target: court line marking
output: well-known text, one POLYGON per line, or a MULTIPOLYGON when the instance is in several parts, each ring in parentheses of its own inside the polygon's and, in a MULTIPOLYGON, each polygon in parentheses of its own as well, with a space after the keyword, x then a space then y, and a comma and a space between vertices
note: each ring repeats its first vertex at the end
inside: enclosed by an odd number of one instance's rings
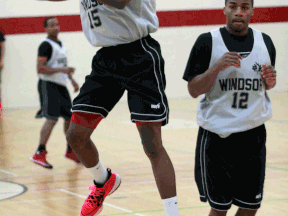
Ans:
POLYGON ((51 198, 43 199, 31 200, 27 200, 11 201, 6 201, 2 202, 1 200, 0 205, 2 204, 17 203, 37 202, 46 201, 64 199, 71 199, 71 196, 66 196, 68 197, 63 197, 51 198))
MULTIPOLYGON (((110 207, 126 212, 130 214, 134 214, 140 216, 146 216, 138 213, 136 213, 130 210, 119 207, 105 202, 103 204, 110 207)), ((60 189, 60 191, 82 198, 86 199, 87 196, 85 196, 72 192, 69 191, 64 189, 60 189)))
POLYGON ((2 172, 13 176, 17 177, 18 175, 8 171, 1 169, 0 168, 0 172, 2 172))

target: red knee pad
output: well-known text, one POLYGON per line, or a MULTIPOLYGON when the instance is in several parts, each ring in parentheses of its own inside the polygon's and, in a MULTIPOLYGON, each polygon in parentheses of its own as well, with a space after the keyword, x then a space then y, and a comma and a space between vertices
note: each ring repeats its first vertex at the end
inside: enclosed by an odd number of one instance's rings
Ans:
POLYGON ((136 125, 137 126, 147 124, 153 123, 157 123, 162 124, 162 122, 151 122, 139 121, 135 121, 136 125))
POLYGON ((72 113, 71 122, 72 122, 88 128, 92 128, 95 129, 100 122, 103 118, 104 117, 99 114, 94 114, 78 112, 74 112, 72 113))

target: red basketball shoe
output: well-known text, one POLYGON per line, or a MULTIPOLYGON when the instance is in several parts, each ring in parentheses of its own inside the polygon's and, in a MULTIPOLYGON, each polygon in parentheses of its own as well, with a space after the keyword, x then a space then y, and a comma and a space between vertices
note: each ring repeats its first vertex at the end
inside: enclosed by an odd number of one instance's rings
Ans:
POLYGON ((37 151, 31 158, 30 156, 30 160, 37 164, 49 169, 52 169, 53 167, 52 165, 47 162, 46 157, 47 151, 45 150, 41 150, 43 151, 37 151))
POLYGON ((103 208, 103 203, 106 196, 111 194, 117 190, 121 183, 121 179, 119 175, 115 173, 111 172, 111 171, 108 167, 107 172, 108 170, 108 179, 105 184, 102 187, 98 187, 94 185, 89 187, 90 192, 84 203, 82 207, 80 216, 94 216, 99 215, 103 208))
POLYGON ((67 158, 73 161, 78 164, 81 163, 72 149, 70 149, 66 151, 65 156, 67 158))

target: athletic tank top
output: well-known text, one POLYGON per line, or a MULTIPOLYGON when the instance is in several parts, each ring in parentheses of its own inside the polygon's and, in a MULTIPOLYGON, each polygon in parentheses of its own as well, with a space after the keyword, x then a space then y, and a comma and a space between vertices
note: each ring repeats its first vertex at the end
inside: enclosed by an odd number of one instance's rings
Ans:
MULTIPOLYGON (((49 67, 53 68, 57 68, 66 67, 67 65, 67 50, 65 45, 62 41, 62 46, 59 45, 59 44, 52 40, 48 38, 45 38, 42 42, 46 41, 47 42, 52 46, 52 54, 50 59, 48 60, 47 65, 49 67)), ((51 75, 43 74, 38 74, 39 78, 42 80, 49 81, 62 85, 66 86, 66 83, 68 80, 69 79, 67 74, 61 73, 56 73, 51 75)))
MULTIPOLYGON (((212 132, 216 133, 221 137, 226 137, 233 133, 244 131, 254 128, 262 124, 272 117, 272 112, 270 100, 265 90, 265 86, 261 78, 261 69, 263 64, 270 65, 271 63, 270 57, 262 35, 262 33, 252 28, 254 37, 254 44, 251 52, 247 57, 240 60, 241 64, 241 68, 237 68, 233 66, 219 73, 211 90, 207 93, 203 95, 197 109, 197 123, 202 127, 212 132)), ((219 29, 211 31, 212 37, 212 50, 209 68, 210 68, 227 52, 229 52, 224 42, 219 29)))
POLYGON ((130 43, 148 35, 149 34, 157 31, 159 24, 158 18, 156 14, 156 0, 131 0, 128 5, 126 5, 124 9, 118 9, 93 0, 80 0, 80 14, 82 26, 85 35, 88 40, 93 46, 100 47, 114 46, 119 44, 130 43))

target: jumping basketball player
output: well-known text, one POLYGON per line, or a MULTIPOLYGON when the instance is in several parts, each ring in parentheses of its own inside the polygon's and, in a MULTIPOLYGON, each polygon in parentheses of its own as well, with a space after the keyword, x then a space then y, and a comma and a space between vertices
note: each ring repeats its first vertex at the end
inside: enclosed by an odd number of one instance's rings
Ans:
POLYGON ((102 119, 106 117, 120 99, 125 91, 128 90, 128 102, 131 114, 131 119, 136 125, 139 132, 144 150, 151 162, 153 171, 159 192, 161 196, 166 216, 178 216, 175 176, 173 165, 162 143, 161 136, 161 127, 168 123, 169 108, 167 99, 164 91, 166 86, 164 70, 164 64, 159 43, 149 35, 156 32, 159 24, 156 12, 156 0, 139 0, 135 1, 125 0, 80 0, 80 13, 83 30, 86 37, 93 46, 102 47, 95 55, 92 62, 92 71, 81 88, 80 93, 73 102, 71 123, 67 135, 67 140, 83 164, 91 171, 95 183, 82 208, 81 215, 86 216, 98 215, 102 211, 104 198, 112 193, 120 186, 120 176, 108 169, 106 170, 99 159, 97 148, 90 139, 92 133, 102 119))

